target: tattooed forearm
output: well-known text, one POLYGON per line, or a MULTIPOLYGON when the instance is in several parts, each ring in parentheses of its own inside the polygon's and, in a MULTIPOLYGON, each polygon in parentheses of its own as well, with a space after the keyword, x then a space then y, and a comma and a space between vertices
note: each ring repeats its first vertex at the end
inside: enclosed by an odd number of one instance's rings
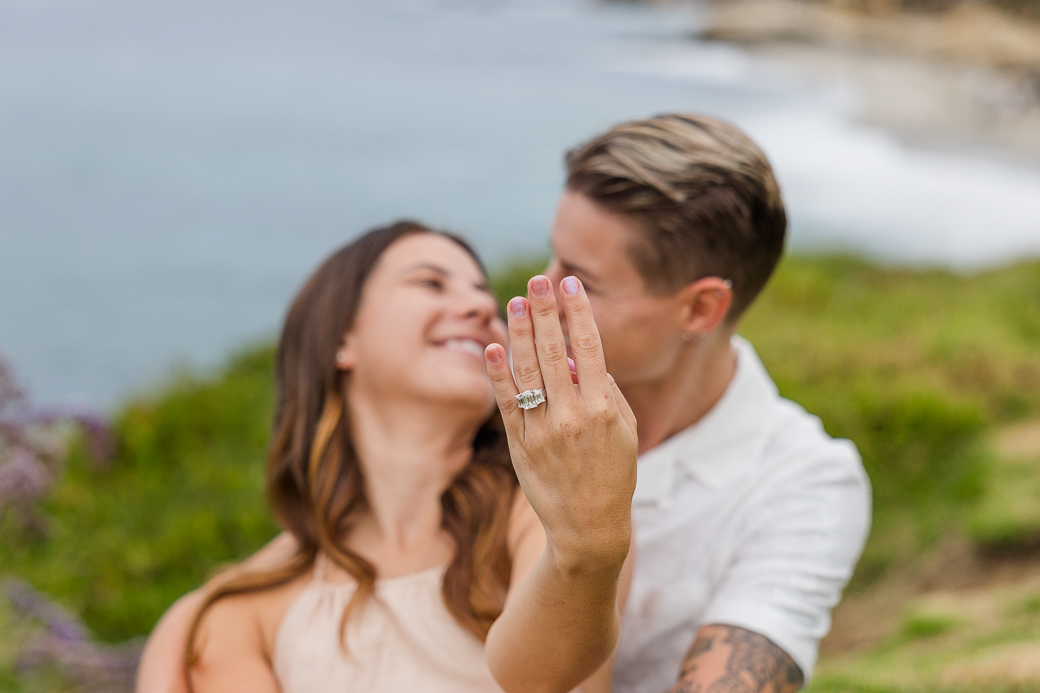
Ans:
POLYGON ((801 688, 804 680, 801 670, 785 652, 762 635, 732 626, 711 625, 703 627, 685 657, 680 677, 668 693, 793 693, 801 688))
MULTIPOLYGON (((715 638, 711 636, 696 638, 692 646, 685 656, 679 680, 681 682, 697 668, 697 657, 701 654, 708 652, 714 647, 715 642, 715 638)), ((698 689, 681 689, 682 693, 697 693, 698 689)))

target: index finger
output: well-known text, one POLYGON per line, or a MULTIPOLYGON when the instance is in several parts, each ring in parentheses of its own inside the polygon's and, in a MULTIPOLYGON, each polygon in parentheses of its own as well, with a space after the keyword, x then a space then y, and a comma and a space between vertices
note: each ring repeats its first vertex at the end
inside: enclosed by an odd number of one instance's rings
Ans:
POLYGON ((605 397, 612 392, 608 380, 600 337, 587 295, 581 282, 575 277, 569 276, 561 281, 562 302, 567 322, 570 345, 577 374, 579 394, 584 398, 605 397))

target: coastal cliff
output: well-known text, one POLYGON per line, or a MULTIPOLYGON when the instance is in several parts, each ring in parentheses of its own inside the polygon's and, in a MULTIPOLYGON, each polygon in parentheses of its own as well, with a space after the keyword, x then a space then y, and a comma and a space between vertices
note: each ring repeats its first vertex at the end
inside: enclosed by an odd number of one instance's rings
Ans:
POLYGON ((913 143, 941 147, 992 149, 994 153, 1035 163, 1040 161, 1040 1, 1012 0, 991 3, 948 0, 709 0, 701 39, 738 44, 754 54, 788 64, 811 79, 837 81, 850 85, 854 94, 852 110, 861 121, 884 128, 913 143))

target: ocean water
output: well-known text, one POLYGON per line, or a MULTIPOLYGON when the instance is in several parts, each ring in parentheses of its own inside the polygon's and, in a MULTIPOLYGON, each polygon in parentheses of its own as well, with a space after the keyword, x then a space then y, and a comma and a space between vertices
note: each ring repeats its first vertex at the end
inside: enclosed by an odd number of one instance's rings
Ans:
POLYGON ((297 286, 323 256, 368 227, 408 216, 469 236, 492 266, 544 252, 567 148, 621 120, 675 110, 700 110, 744 126, 771 156, 788 205, 794 249, 844 248, 890 261, 970 268, 1040 253, 1040 171, 995 160, 909 148, 884 132, 855 124, 842 85, 808 84, 800 75, 730 47, 691 39, 701 19, 696 6, 654 8, 576 0, 299 0, 293 4, 254 0, 154 0, 0 0, 0 348, 33 394, 42 401, 76 397, 110 408, 127 395, 153 387, 179 364, 208 369, 246 342, 272 337, 297 286))

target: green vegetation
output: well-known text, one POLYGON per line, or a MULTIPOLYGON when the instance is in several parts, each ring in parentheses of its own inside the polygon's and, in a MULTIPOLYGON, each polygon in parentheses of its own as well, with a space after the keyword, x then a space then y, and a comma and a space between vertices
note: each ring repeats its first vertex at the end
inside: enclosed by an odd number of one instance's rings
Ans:
POLYGON ((271 385, 272 349, 266 345, 240 354, 218 375, 211 377, 182 375, 160 393, 139 398, 127 405, 113 421, 117 447, 116 459, 108 467, 98 470, 81 448, 73 451, 62 482, 43 508, 48 524, 45 536, 26 536, 8 515, 0 525, 0 544, 3 548, 3 572, 16 574, 82 617, 98 638, 112 642, 147 633, 161 614, 177 597, 198 586, 220 564, 246 555, 277 533, 263 499, 263 469, 273 398, 271 385))
MULTIPOLYGON (((856 441, 875 487, 875 528, 850 593, 857 594, 907 566, 941 538, 955 533, 985 550, 1011 551, 1040 543, 1040 399, 1040 260, 975 274, 884 268, 848 257, 787 257, 775 278, 743 323, 741 332, 755 344, 783 394, 820 416, 829 433, 856 441)), ((145 634, 173 599, 202 582, 219 564, 242 558, 277 532, 263 501, 262 477, 272 404, 270 346, 239 353, 219 374, 180 376, 162 391, 136 398, 115 416, 116 459, 107 469, 96 469, 81 452, 74 452, 55 494, 43 506, 48 525, 43 535, 25 536, 9 516, 0 518, 0 571, 25 579, 82 618, 99 638, 112 642, 145 634)), ((857 659, 825 661, 812 691, 954 691, 937 674, 949 663, 999 646, 1040 640, 1039 589, 1002 601, 994 619, 980 621, 929 605, 911 605, 893 639, 857 659)), ((525 279, 543 266, 538 261, 497 273, 494 285, 504 299, 523 291, 525 279)), ((0 688, 13 678, 0 637, 0 688)))
POLYGON ((34 667, 31 671, 16 672, 17 660, 20 654, 20 645, 39 635, 39 624, 16 617, 5 600, 0 599, 0 691, 16 693, 79 693, 70 678, 53 666, 34 667))
POLYGON ((904 616, 899 632, 887 642, 864 653, 821 661, 811 693, 849 692, 934 693, 994 693, 1040 691, 1040 618, 1026 607, 1037 599, 1035 579, 1030 586, 1005 586, 994 589, 927 595, 918 597, 904 616))
POLYGON ((932 637, 949 632, 958 625, 959 620, 956 616, 951 614, 922 611, 914 611, 907 614, 902 625, 902 635, 909 640, 932 637))
MULTIPOLYGON (((755 344, 783 394, 820 416, 831 435, 849 438, 858 445, 875 489, 875 527, 856 581, 860 585, 870 581, 890 565, 906 561, 947 531, 965 529, 981 544, 1026 545, 1040 537, 1034 512, 1040 495, 1018 507, 1006 504, 1009 487, 1040 483, 1038 465, 1019 464, 1013 477, 1000 470, 1007 466, 994 448, 993 439, 1004 426, 1040 417, 1040 262, 1024 263, 967 277, 948 272, 881 269, 851 258, 788 258, 770 287, 748 316, 742 331, 755 344), (964 528, 961 519, 976 508, 1002 507, 999 532, 978 515, 964 528)), ((1034 462, 1040 460, 1040 447, 1023 453, 1034 462)))

